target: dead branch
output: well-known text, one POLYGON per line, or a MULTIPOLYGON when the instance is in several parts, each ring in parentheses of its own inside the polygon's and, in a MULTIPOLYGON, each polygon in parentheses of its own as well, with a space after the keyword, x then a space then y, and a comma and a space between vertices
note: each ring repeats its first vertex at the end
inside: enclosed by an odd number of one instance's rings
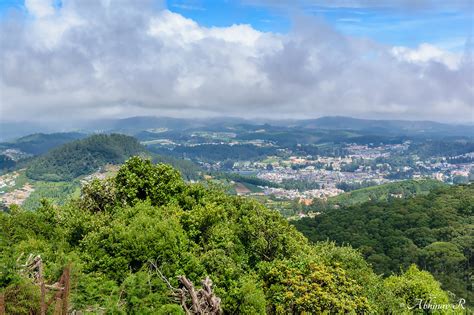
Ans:
POLYGON ((221 300, 213 294, 212 289, 212 282, 210 278, 206 277, 202 282, 202 287, 203 287, 198 293, 202 294, 207 303, 205 304, 206 306, 206 310, 205 308, 206 313, 215 314, 219 314, 220 310, 220 304, 221 300))
MULTIPOLYGON (((56 302, 54 314, 68 314, 68 299, 70 292, 70 270, 71 266, 69 265, 65 267, 62 275, 59 281, 51 285, 45 283, 43 272, 43 263, 40 255, 34 256, 31 253, 26 260, 25 264, 20 265, 20 273, 31 280, 35 285, 39 286, 41 291, 40 304, 40 314, 45 315, 52 303, 56 302), (47 290, 57 292, 46 301, 47 290)), ((23 252, 17 260, 17 262, 23 257, 23 252)))
POLYGON ((161 278, 167 285, 169 289, 176 290, 172 286, 168 280, 162 273, 156 264, 152 262, 150 262, 151 266, 154 268, 155 272, 157 272, 161 278))
POLYGON ((196 290, 192 282, 184 275, 178 276, 179 286, 178 288, 174 288, 168 280, 162 273, 156 264, 150 261, 150 265, 166 284, 171 291, 171 295, 182 307, 186 314, 193 315, 197 314, 202 315, 220 315, 221 311, 220 307, 221 299, 214 295, 212 288, 212 280, 207 276, 202 282, 202 288, 196 290))
MULTIPOLYGON (((34 256, 30 254, 23 265, 20 265, 20 273, 27 277, 31 279, 36 283, 38 283, 41 281, 42 271, 42 260, 40 255, 34 256)), ((23 255, 23 253, 19 256, 19 260, 23 255)))
POLYGON ((184 276, 179 276, 178 279, 181 284, 185 287, 188 294, 191 299, 192 303, 191 310, 192 310, 194 314, 203 314, 201 310, 201 302, 198 298, 193 285, 191 281, 189 280, 184 276))

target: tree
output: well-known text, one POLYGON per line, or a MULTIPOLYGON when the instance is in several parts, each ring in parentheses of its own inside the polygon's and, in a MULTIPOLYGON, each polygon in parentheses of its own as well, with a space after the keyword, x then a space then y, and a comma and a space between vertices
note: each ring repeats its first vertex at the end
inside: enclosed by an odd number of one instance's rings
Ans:
POLYGON ((434 242, 422 249, 421 258, 422 266, 427 270, 434 273, 452 273, 456 272, 461 268, 463 268, 463 264, 466 262, 466 258, 461 251, 458 246, 452 243, 448 242, 434 242))
POLYGON ((400 300, 400 306, 402 310, 415 307, 420 301, 438 304, 449 304, 449 298, 447 293, 442 290, 439 283, 428 272, 419 270, 415 265, 411 265, 406 271, 406 272, 399 276, 389 276, 384 282, 384 287, 400 300))
MULTIPOLYGON (((400 198, 384 201, 373 200, 368 202, 358 203, 355 191, 351 197, 340 195, 346 199, 339 198, 342 207, 337 209, 331 208, 331 199, 328 208, 313 218, 306 218, 292 222, 297 228, 313 241, 333 240, 340 245, 348 243, 358 249, 373 266, 375 272, 387 276, 394 273, 396 274, 414 264, 432 273, 435 278, 442 283, 443 287, 468 301, 472 300, 471 277, 473 258, 471 247, 472 231, 471 225, 474 208, 474 185, 444 186, 439 187, 430 181, 424 181, 419 183, 409 182, 384 187, 392 192, 397 187, 406 194, 415 191, 424 192, 426 187, 431 187, 431 192, 418 194, 406 199, 400 198), (355 204, 348 205, 349 201, 355 204)), ((367 190, 375 192, 378 197, 382 192, 381 187, 364 189, 361 199, 365 200, 367 190)))
POLYGON ((115 178, 115 183, 118 199, 127 204, 132 205, 141 200, 150 200, 152 205, 163 205, 170 202, 172 199, 177 197, 184 190, 184 183, 179 173, 169 165, 161 164, 153 165, 150 160, 144 160, 138 157, 132 157, 121 167, 115 178))
POLYGON ((362 294, 363 289, 355 280, 351 279, 343 269, 339 267, 329 267, 310 259, 306 261, 303 257, 299 262, 294 261, 276 260, 271 263, 265 264, 263 277, 268 296, 270 302, 269 313, 288 314, 315 313, 314 314, 329 312, 336 310, 339 312, 348 313, 352 312, 361 313, 370 312, 371 308, 367 297, 362 294))

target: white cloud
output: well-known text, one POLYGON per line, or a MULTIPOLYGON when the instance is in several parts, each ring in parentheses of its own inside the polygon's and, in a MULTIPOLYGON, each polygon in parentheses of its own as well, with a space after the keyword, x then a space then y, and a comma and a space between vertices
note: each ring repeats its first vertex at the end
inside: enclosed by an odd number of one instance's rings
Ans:
POLYGON ((474 69, 472 59, 450 54, 433 45, 424 44, 417 48, 391 47, 343 35, 322 22, 307 20, 298 20, 295 29, 285 35, 258 31, 248 25, 234 25, 227 27, 204 27, 192 20, 166 10, 153 10, 152 2, 127 0, 113 1, 66 0, 61 8, 55 9, 47 2, 31 2, 26 6, 32 16, 21 20, 2 20, 0 26, 1 49, 0 54, 0 96, 2 116, 13 119, 88 118, 92 116, 128 116, 142 114, 195 116, 200 115, 224 115, 278 117, 312 117, 332 114, 377 117, 452 120, 466 120, 472 117, 474 102, 471 77, 474 69))
POLYGON ((204 38, 204 33, 197 23, 178 14, 166 10, 163 11, 157 16, 151 19, 150 25, 147 33, 152 36, 165 39, 165 44, 172 43, 178 43, 182 45, 186 45, 195 42, 204 38))
POLYGON ((397 46, 392 48, 392 54, 400 60, 406 61, 418 64, 425 64, 431 62, 439 62, 445 64, 449 69, 453 70, 457 69, 460 65, 462 55, 445 51, 433 45, 427 43, 419 44, 419 47, 415 49, 411 49, 406 47, 397 46))
POLYGON ((53 5, 52 0, 25 0, 25 6, 29 13, 38 18, 42 18, 53 15, 55 12, 53 5))

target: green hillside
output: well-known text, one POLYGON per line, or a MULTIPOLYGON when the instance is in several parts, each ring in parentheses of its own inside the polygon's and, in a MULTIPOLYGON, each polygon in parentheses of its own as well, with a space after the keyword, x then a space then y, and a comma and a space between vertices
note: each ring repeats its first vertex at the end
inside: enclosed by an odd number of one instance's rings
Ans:
POLYGON ((46 283, 55 283, 68 263, 72 266, 69 310, 80 313, 147 314, 185 314, 184 309, 193 307, 191 297, 183 298, 184 277, 193 283, 196 289, 201 288, 201 280, 209 277, 213 283, 211 296, 203 303, 218 302, 224 314, 293 314, 350 313, 369 314, 408 313, 407 306, 414 305, 419 298, 442 304, 449 303, 449 297, 429 273, 412 266, 400 275, 384 279, 376 275, 358 252, 348 247, 337 247, 332 243, 324 242, 313 245, 278 213, 267 209, 256 201, 226 194, 215 188, 206 188, 199 184, 186 184, 176 170, 164 164, 155 165, 139 158, 132 158, 123 165, 115 177, 105 181, 96 180, 83 187, 81 198, 63 206, 54 207, 45 203, 35 211, 26 211, 15 207, 8 213, 0 213, 0 292, 4 295, 7 314, 39 313, 39 289, 22 269, 21 264, 29 254, 41 255, 46 283))
POLYGON ((407 180, 359 189, 333 197, 328 200, 328 205, 334 205, 345 206, 358 204, 370 201, 385 201, 396 198, 406 198, 421 194, 427 194, 433 189, 446 186, 447 185, 439 181, 426 179, 424 180, 407 180))
POLYGON ((177 158, 170 156, 157 155, 153 155, 153 163, 161 163, 168 164, 172 166, 180 172, 184 180, 198 180, 202 178, 202 169, 198 165, 191 161, 177 158))
POLYGON ((62 205, 75 196, 77 196, 80 191, 80 180, 72 180, 74 181, 60 182, 56 182, 34 181, 30 183, 34 187, 34 191, 31 194, 25 201, 21 206, 26 210, 34 210, 38 208, 41 204, 42 200, 47 199, 51 204, 58 205, 62 205))
POLYGON ((27 176, 32 179, 36 180, 53 181, 69 181, 79 176, 91 173, 98 170, 101 167, 107 164, 119 164, 124 162, 129 157, 141 153, 144 149, 135 138, 129 136, 117 134, 105 135, 94 135, 84 139, 74 141, 63 145, 52 150, 31 162, 27 169, 27 176))
POLYGON ((13 141, 5 143, 0 143, 0 147, 10 148, 17 149, 30 154, 37 155, 45 153, 53 148, 57 147, 66 143, 86 137, 86 135, 81 133, 73 132, 67 132, 63 133, 53 133, 49 134, 39 133, 33 134, 19 138, 13 141))
POLYGON ((392 199, 388 202, 379 202, 375 201, 324 211, 318 216, 294 222, 295 226, 312 241, 331 240, 339 244, 348 244, 359 249, 377 273, 389 274, 396 273, 414 263, 431 272, 442 284, 444 288, 473 303, 472 278, 474 257, 473 253, 474 243, 474 185, 462 185, 458 186, 437 188, 427 195, 420 195, 407 199, 392 199))

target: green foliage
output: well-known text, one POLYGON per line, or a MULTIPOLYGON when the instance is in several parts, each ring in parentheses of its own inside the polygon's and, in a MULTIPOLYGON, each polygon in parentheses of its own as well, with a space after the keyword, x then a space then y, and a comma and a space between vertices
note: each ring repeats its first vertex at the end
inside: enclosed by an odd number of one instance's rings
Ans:
POLYGON ((3 292, 5 300, 5 308, 6 314, 40 314, 40 291, 39 287, 30 282, 23 280, 19 282, 12 284, 6 287, 3 292))
POLYGON ((116 282, 99 273, 95 273, 80 273, 76 280, 76 284, 73 290, 72 299, 73 305, 78 309, 88 309, 91 311, 99 311, 101 307, 110 307, 114 304, 117 304, 118 300, 116 296, 120 294, 120 289, 116 282), (80 294, 76 293, 80 292, 80 294))
POLYGON ((42 199, 47 199, 52 202, 59 205, 63 205, 71 198, 75 195, 79 193, 80 185, 79 181, 63 182, 47 182, 40 181, 36 182, 33 182, 34 191, 30 195, 25 201, 22 206, 24 208, 28 210, 33 210, 39 207, 42 199))
POLYGON ((216 174, 211 174, 217 179, 224 179, 241 183, 248 184, 256 186, 278 187, 278 184, 262 179, 261 179, 254 175, 243 175, 236 173, 214 173, 216 174))
POLYGON ((238 286, 229 294, 231 298, 230 301, 231 303, 224 301, 224 305, 228 308, 230 313, 239 314, 265 314, 266 308, 266 301, 264 292, 261 285, 258 281, 255 276, 251 275, 246 275, 241 277, 238 281, 238 286))
POLYGON ((432 140, 428 139, 420 142, 414 142, 411 146, 410 144, 409 153, 418 155, 422 158, 426 158, 434 156, 455 156, 460 155, 474 151, 474 141, 470 140, 453 141, 451 140, 432 140))
POLYGON ((118 164, 122 163, 129 157, 145 151, 135 138, 118 134, 112 134, 110 135, 94 135, 82 140, 78 140, 65 144, 50 151, 46 154, 32 161, 27 169, 27 175, 30 179, 49 181, 69 181, 79 176, 91 173, 98 170, 101 167, 107 164, 118 164))
POLYGON ((16 164, 16 162, 10 157, 6 155, 2 154, 0 154, 0 170, 8 170, 13 168, 16 164))
MULTIPOLYGON (((376 183, 378 182, 365 180, 366 181, 351 183, 343 182, 336 184, 336 188, 343 190, 346 192, 356 190, 362 189, 364 188, 379 185, 376 183)), ((341 169, 342 171, 342 166, 341 169)))
POLYGON ((117 197, 126 204, 134 204, 136 201, 149 199, 153 205, 161 205, 169 203, 172 199, 179 195, 184 188, 184 184, 178 171, 167 165, 163 164, 153 165, 150 160, 143 160, 138 157, 132 157, 119 171, 115 178, 115 182, 117 189, 117 197))
MULTIPOLYGON (((183 314, 182 310, 162 276, 169 280, 171 286, 178 287, 177 275, 186 275, 196 286, 208 275, 213 282, 215 294, 222 299, 222 307, 225 314, 302 313, 339 312, 354 313, 382 312, 389 309, 399 300, 386 292, 383 280, 375 274, 357 251, 325 242, 312 245, 276 211, 269 210, 256 201, 226 194, 216 188, 184 183, 179 173, 169 166, 133 157, 125 163, 114 178, 104 181, 93 181, 84 187, 80 198, 58 207, 45 202, 34 212, 13 207, 9 213, 0 213, 0 286, 5 290, 15 290, 31 280, 23 278, 18 272, 17 258, 24 254, 41 255, 45 264, 46 279, 51 282, 57 281, 64 266, 72 261, 73 269, 71 297, 71 307, 77 311, 97 313, 105 312, 117 314, 183 314)), ((37 305, 34 298, 16 299, 10 296, 16 307, 24 307, 23 300, 37 305)), ((413 294, 409 286, 406 294, 413 294)))
POLYGON ((115 206, 116 198, 116 193, 115 184, 114 180, 110 179, 102 180, 95 179, 83 185, 81 189, 81 195, 82 197, 80 201, 81 207, 92 213, 106 210, 111 208, 115 206))
POLYGON ((447 186, 441 182, 434 180, 406 180, 404 181, 396 182, 354 190, 348 193, 346 193, 333 197, 328 200, 329 206, 333 205, 346 206, 358 204, 370 201, 387 201, 398 197, 406 198, 421 194, 427 194, 434 189, 447 186))
POLYGON ((371 310, 369 300, 361 294, 363 290, 362 286, 358 285, 356 281, 347 276, 345 270, 339 267, 326 266, 317 261, 301 259, 298 261, 276 260, 271 263, 264 265, 262 279, 263 277, 267 291, 267 295, 270 302, 269 312, 280 314, 322 313, 334 310, 341 313, 350 312, 365 313, 371 310))
POLYGON ((151 314, 162 313, 166 311, 176 314, 182 314, 182 312, 178 312, 178 310, 170 305, 172 301, 168 295, 168 289, 165 283, 159 278, 153 276, 149 272, 143 271, 138 271, 127 276, 122 284, 122 289, 124 293, 124 302, 126 306, 126 314, 151 314))
POLYGON ((412 308, 420 302, 418 301, 429 301, 436 304, 449 304, 449 299, 447 293, 442 290, 439 283, 435 280, 431 274, 425 271, 420 271, 415 265, 411 265, 406 272, 399 276, 391 276, 384 280, 384 287, 400 300, 401 309, 407 309, 403 306, 408 306, 412 308))
POLYGON ((163 155, 171 155, 180 158, 190 158, 194 160, 209 161, 222 161, 227 159, 238 160, 252 160, 266 156, 275 154, 276 148, 260 147, 250 144, 231 145, 225 144, 200 144, 202 145, 190 146, 178 146, 171 150, 166 149, 159 147, 150 146, 148 147, 150 151, 163 155))
POLYGON ((396 273, 401 269, 406 269, 413 263, 432 273, 442 284, 444 288, 472 302, 472 290, 470 278, 472 271, 474 233, 473 229, 474 185, 437 188, 428 195, 421 195, 408 199, 394 199, 389 202, 370 202, 326 211, 312 219, 306 218, 294 223, 297 228, 313 241, 334 240, 338 244, 349 244, 359 249, 373 266, 376 272, 388 275, 396 273))
POLYGON ((202 169, 198 165, 193 162, 189 160, 176 158, 169 156, 162 156, 158 155, 153 158, 153 163, 159 163, 168 164, 172 166, 180 172, 182 176, 185 180, 196 180, 201 179, 201 175, 202 169))
POLYGON ((151 259, 155 260, 161 265, 166 265, 166 270, 179 270, 180 253, 187 251, 187 240, 177 218, 173 213, 172 209, 155 208, 147 204, 138 204, 137 206, 123 209, 105 225, 87 234, 82 241, 82 248, 85 253, 84 257, 89 270, 103 272, 112 279, 119 280, 124 277, 123 270, 129 270, 135 272, 141 269, 151 259))
POLYGON ((320 188, 318 183, 304 180, 289 180, 285 179, 280 184, 272 182, 267 180, 261 179, 254 175, 243 175, 236 173, 213 173, 214 178, 219 179, 224 179, 233 181, 244 184, 247 188, 253 192, 259 191, 256 186, 277 187, 302 191, 313 189, 318 189, 320 188))
POLYGON ((19 138, 14 141, 6 143, 2 143, 5 147, 23 151, 24 152, 35 155, 43 154, 55 147, 57 147, 68 142, 79 139, 85 137, 85 134, 78 133, 74 132, 68 132, 64 133, 53 133, 49 134, 39 133, 33 134, 19 138))

